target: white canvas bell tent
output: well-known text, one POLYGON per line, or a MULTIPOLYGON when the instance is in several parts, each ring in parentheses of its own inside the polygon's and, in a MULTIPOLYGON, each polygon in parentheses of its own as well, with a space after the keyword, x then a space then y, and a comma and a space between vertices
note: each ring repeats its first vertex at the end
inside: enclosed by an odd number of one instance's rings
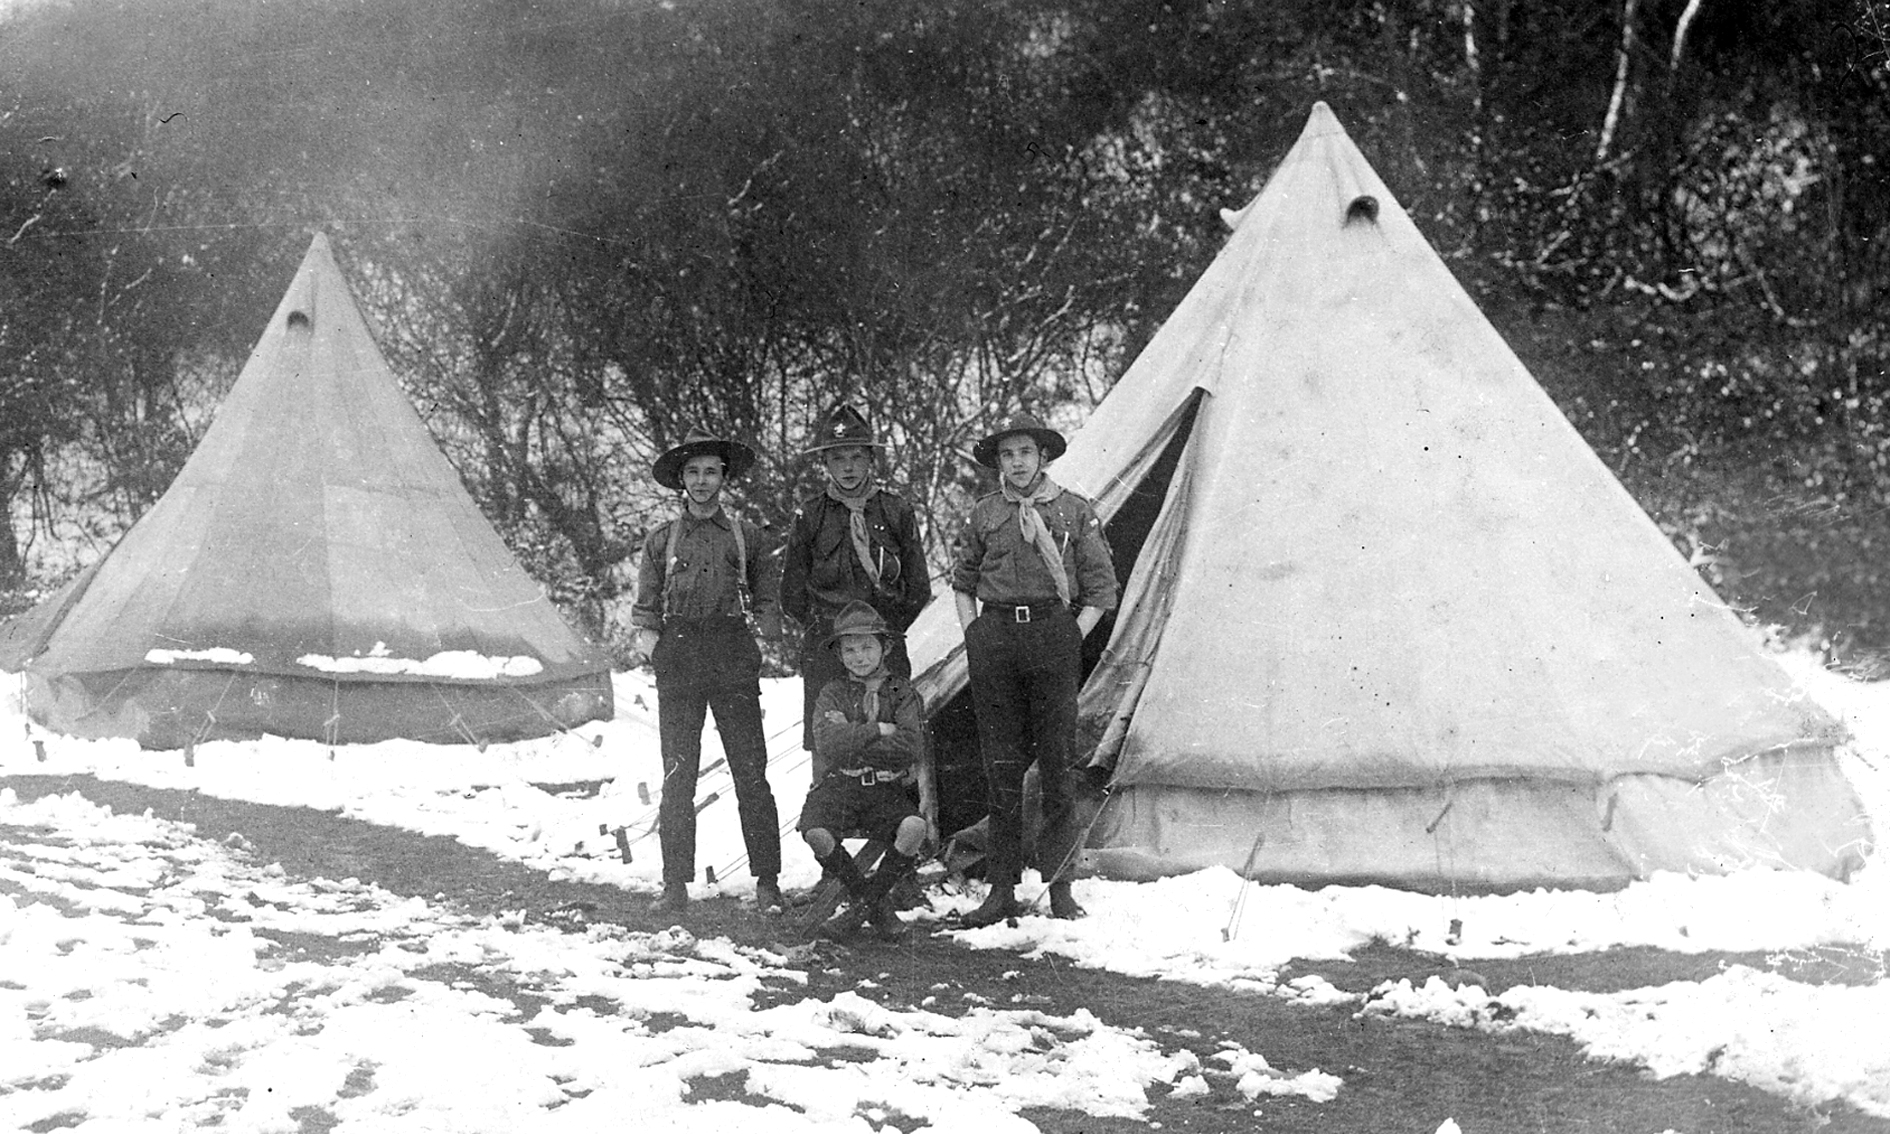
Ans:
POLYGON ((7 631, 0 666, 24 669, 28 712, 53 730, 81 736, 124 736, 163 749, 208 739, 276 735, 345 743, 403 737, 449 743, 534 737, 612 713, 608 659, 573 632, 485 519, 400 389, 376 346, 322 235, 318 235, 210 428, 170 488, 98 564, 7 631))
MULTIPOLYGON (((1846 875, 1869 848, 1867 821, 1833 754, 1841 730, 1788 680, 1575 431, 1458 284, 1323 103, 1259 196, 1236 215, 1225 247, 1051 468, 1060 483, 1097 500, 1125 579, 1123 605, 1082 693, 1078 753, 1112 770, 1111 791, 1088 837, 1087 864, 1108 875, 1143 878, 1222 864, 1257 880, 1378 883, 1432 890, 1618 885, 1658 870, 1721 872, 1758 865, 1846 875)), ((944 732, 968 713, 961 640, 950 602, 937 602, 914 626, 909 644, 920 684, 944 732)))

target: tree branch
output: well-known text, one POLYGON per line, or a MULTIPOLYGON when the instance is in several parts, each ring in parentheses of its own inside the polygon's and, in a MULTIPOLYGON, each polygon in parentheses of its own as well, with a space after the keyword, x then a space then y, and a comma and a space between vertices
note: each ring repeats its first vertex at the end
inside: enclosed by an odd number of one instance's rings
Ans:
POLYGON ((1677 70, 1681 60, 1685 41, 1688 33, 1702 6, 1702 0, 1687 0, 1687 4, 1677 22, 1670 59, 1670 72, 1677 70))
POLYGON ((1614 84, 1595 155, 1597 166, 1606 161, 1625 108, 1635 34, 1634 30, 1637 0, 1623 0, 1622 34, 1617 53, 1617 64, 1614 84))
POLYGON ((1472 84, 1473 108, 1480 117, 1482 109, 1481 64, 1475 29, 1475 11, 1474 0, 1463 0, 1461 13, 1462 17, 1464 60, 1472 84))

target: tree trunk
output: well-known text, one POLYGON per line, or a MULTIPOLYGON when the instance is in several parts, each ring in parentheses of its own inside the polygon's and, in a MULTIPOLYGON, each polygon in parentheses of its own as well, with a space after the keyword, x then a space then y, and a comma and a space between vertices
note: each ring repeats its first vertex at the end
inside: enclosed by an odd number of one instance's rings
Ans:
POLYGON ((12 591, 21 587, 26 581, 25 572, 11 518, 12 492, 6 492, 0 504, 5 510, 6 523, 0 525, 0 592, 12 591))

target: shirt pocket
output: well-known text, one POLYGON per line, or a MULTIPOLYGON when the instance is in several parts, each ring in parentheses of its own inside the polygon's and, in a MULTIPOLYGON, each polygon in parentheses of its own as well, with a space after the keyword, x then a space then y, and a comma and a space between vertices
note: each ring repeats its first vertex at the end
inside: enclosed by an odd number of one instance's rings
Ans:
POLYGON ((811 542, 815 560, 821 562, 833 559, 843 547, 848 547, 851 542, 849 521, 844 519, 838 523, 824 523, 815 531, 811 542))
POLYGON ((974 514, 972 524, 982 549, 982 559, 973 566, 982 573, 1000 568, 1011 559, 1016 544, 1021 543, 1021 535, 1015 513, 998 510, 974 514))
POLYGON ((1074 522, 1077 518, 1066 515, 1060 511, 1039 510, 1043 515, 1045 525, 1059 548, 1066 549, 1073 540, 1074 522))
POLYGON ((1007 525, 1015 527, 1017 523, 1016 513, 1007 509, 981 510, 973 516, 973 525, 979 537, 988 545, 1000 536, 1007 525))
POLYGON ((1076 518, 1067 514, 1062 510, 1052 505, 1039 508, 1039 513, 1054 545, 1066 562, 1070 559, 1072 545, 1075 539, 1072 522, 1076 518))

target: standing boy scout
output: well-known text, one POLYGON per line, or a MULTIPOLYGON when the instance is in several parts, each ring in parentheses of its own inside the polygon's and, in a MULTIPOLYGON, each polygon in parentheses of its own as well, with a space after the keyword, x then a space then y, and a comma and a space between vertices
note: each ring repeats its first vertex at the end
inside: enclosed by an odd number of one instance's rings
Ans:
POLYGON ((750 870, 756 879, 756 906, 763 911, 785 909, 777 883, 781 859, 777 807, 766 777, 766 745, 759 700, 760 650, 748 621, 751 613, 761 634, 775 638, 780 632, 778 596, 763 532, 723 509, 720 492, 726 479, 744 473, 756 459, 752 448, 693 428, 683 443, 663 453, 652 465, 655 481, 682 494, 682 514, 650 532, 644 542, 632 617, 639 650, 651 659, 655 671, 664 780, 659 810, 663 889, 653 908, 675 914, 688 904, 687 884, 694 872, 696 812, 695 795, 706 710, 712 709, 733 781, 750 870))
POLYGON ((826 647, 836 614, 851 602, 864 602, 878 612, 891 630, 885 665, 894 676, 910 678, 911 666, 902 635, 931 596, 929 577, 916 512, 905 499, 875 484, 876 452, 881 448, 862 413, 841 403, 822 420, 807 454, 820 458, 828 481, 824 491, 803 501, 795 516, 784 555, 782 606, 803 628, 800 668, 804 695, 803 747, 815 753, 813 773, 817 783, 823 770, 815 741, 815 701, 823 687, 846 673, 834 652, 826 647))
MULTIPOLYGON (((974 445, 974 459, 999 472, 999 490, 978 500, 965 524, 951 579, 959 620, 964 629, 971 691, 977 719, 989 801, 988 896, 962 923, 972 926, 989 925, 1020 912, 1013 893, 1022 869, 1023 781, 1030 764, 1038 763, 1045 830, 1055 830, 1065 822, 1071 805, 1064 780, 1074 731, 1082 639, 1119 600, 1115 572, 1101 524, 1089 500, 1060 488, 1042 469, 1065 450, 1065 438, 1025 413, 974 445)), ((1064 876, 1049 864, 1052 915, 1064 918, 1081 916, 1064 876)))

